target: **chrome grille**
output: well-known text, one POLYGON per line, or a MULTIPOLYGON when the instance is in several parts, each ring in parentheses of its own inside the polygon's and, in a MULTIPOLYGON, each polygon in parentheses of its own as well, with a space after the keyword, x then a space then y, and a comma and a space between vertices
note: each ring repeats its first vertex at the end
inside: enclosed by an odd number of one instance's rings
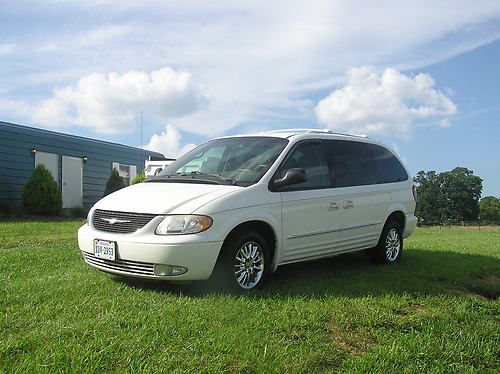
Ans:
POLYGON ((153 214, 135 213, 99 210, 95 210, 92 220, 92 224, 94 228, 101 231, 117 233, 132 233, 143 227, 152 220, 156 216, 153 214), (109 220, 114 220, 115 222, 109 220))
POLYGON ((118 271, 131 274, 140 275, 154 276, 154 264, 132 261, 116 259, 115 261, 108 260, 95 257, 93 254, 87 252, 83 252, 84 257, 86 262, 91 265, 99 267, 104 269, 118 271))

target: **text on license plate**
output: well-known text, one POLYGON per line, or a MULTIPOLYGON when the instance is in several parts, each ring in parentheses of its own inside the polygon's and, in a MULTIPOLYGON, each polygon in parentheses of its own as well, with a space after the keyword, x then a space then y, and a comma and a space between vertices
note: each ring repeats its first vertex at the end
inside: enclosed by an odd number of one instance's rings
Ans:
POLYGON ((95 257, 96 257, 109 260, 115 260, 115 242, 111 242, 102 240, 95 239, 97 240, 94 240, 94 253, 95 257))

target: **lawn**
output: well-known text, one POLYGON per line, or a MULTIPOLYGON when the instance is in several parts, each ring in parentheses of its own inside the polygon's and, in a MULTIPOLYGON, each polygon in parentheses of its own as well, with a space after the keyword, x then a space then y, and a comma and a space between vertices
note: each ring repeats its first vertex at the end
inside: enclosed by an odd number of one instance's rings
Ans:
POLYGON ((455 373, 499 372, 500 365, 500 230, 478 230, 454 228, 421 228, 407 241, 402 263, 393 267, 371 265, 364 254, 351 254, 305 264, 284 266, 275 273, 264 290, 250 296, 238 296, 220 293, 203 283, 186 286, 127 282, 98 271, 84 264, 76 245, 76 231, 82 221, 46 222, 0 222, 0 372, 11 373, 58 372, 135 372, 196 373, 200 372, 263 373, 381 372, 386 373, 455 373))

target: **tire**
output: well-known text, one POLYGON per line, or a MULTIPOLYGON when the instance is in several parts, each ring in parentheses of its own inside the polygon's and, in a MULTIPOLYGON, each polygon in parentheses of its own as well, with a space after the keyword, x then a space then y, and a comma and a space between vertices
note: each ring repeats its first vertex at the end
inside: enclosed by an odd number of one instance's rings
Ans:
POLYGON ((379 263, 391 265, 399 263, 403 250, 403 239, 401 227, 396 221, 390 221, 385 225, 378 243, 370 252, 370 256, 375 263, 379 263))
POLYGON ((231 235, 226 241, 223 246, 214 271, 214 279, 218 288, 226 289, 240 293, 249 292, 261 288, 266 280, 270 267, 270 260, 268 244, 265 240, 258 232, 250 231, 239 231, 231 235))

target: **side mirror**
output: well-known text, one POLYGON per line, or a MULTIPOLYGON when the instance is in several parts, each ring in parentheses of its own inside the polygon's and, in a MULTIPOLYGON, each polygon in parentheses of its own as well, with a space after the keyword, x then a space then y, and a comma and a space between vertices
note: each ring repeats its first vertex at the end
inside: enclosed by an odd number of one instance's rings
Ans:
POLYGON ((284 177, 270 182, 269 187, 271 191, 277 191, 283 187, 304 182, 308 179, 305 170, 301 168, 292 168, 288 169, 284 177))
POLYGON ((155 176, 158 175, 162 170, 163 172, 163 168, 159 168, 155 170, 154 174, 155 176))

